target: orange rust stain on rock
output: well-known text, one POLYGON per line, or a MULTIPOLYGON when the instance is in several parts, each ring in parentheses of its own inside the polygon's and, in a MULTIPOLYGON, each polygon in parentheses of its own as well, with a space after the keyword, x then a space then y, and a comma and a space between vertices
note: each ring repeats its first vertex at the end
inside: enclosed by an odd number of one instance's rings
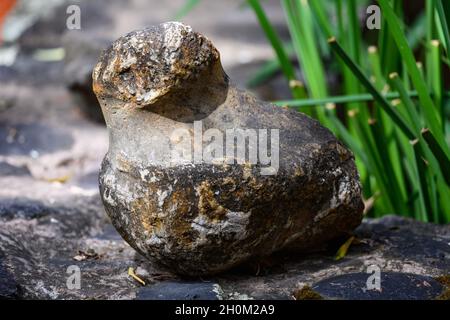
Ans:
POLYGON ((352 155, 350 151, 348 150, 338 142, 336 144, 336 149, 339 155, 341 161, 345 161, 349 159, 351 156, 352 155))
POLYGON ((300 166, 298 167, 296 167, 294 171, 294 176, 296 177, 300 177, 305 175, 305 173, 302 167, 300 166))
POLYGON ((177 238, 177 244, 186 247, 190 247, 194 240, 194 236, 193 231, 191 227, 192 219, 192 207, 191 202, 189 199, 189 195, 193 195, 193 190, 190 188, 184 188, 180 189, 175 189, 167 199, 167 206, 175 208, 177 214, 173 215, 173 219, 170 225, 170 232, 173 236, 177 238))
POLYGON ((197 189, 197 192, 199 196, 198 205, 199 214, 203 215, 207 218, 211 220, 222 220, 228 211, 216 201, 213 190, 211 189, 211 185, 209 181, 203 181, 197 189))
POLYGON ((119 171, 127 173, 130 173, 132 170, 133 165, 129 162, 129 160, 124 157, 120 154, 116 157, 116 159, 117 167, 119 171))
POLYGON ((159 219, 157 215, 156 208, 151 200, 149 201, 143 198, 138 198, 131 203, 131 212, 132 216, 131 219, 141 225, 144 231, 151 233, 155 230, 159 230, 162 226, 162 222, 160 218, 159 219))

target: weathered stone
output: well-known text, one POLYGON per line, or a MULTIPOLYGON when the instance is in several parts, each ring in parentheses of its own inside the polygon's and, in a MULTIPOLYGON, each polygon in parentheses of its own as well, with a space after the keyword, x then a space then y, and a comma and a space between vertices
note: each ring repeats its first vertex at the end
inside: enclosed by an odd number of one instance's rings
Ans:
POLYGON ((219 285, 212 282, 191 282, 167 281, 148 286, 143 288, 138 291, 137 296, 137 300, 220 300, 223 293, 219 285))
POLYGON ((48 207, 39 201, 21 198, 5 199, 0 198, 0 219, 7 220, 18 219, 16 218, 25 219, 33 219, 40 218, 55 212, 56 209, 52 207, 48 207))
POLYGON ((222 68, 218 52, 209 40, 181 23, 171 22, 130 33, 114 42, 102 55, 93 73, 93 86, 102 108, 110 134, 110 148, 103 162, 100 178, 100 190, 106 210, 118 231, 130 245, 143 255, 178 273, 193 275, 218 273, 253 257, 267 255, 282 249, 309 250, 329 240, 351 231, 361 222, 363 205, 361 200, 359 179, 352 154, 327 130, 316 121, 300 113, 259 101, 249 94, 232 85, 222 68), (261 163, 261 152, 257 163, 251 161, 250 155, 267 145, 267 140, 260 140, 263 135, 259 130, 259 146, 249 144, 245 154, 237 155, 229 153, 221 146, 217 149, 213 161, 205 161, 205 153, 190 158, 192 149, 211 147, 205 139, 198 144, 197 131, 213 129, 224 135, 230 131, 244 142, 248 133, 237 129, 270 129, 270 167, 261 163), (190 133, 186 140, 175 137, 176 130, 190 133), (279 132, 279 149, 276 139, 279 132))
POLYGON ((19 297, 20 295, 18 286, 13 277, 3 264, 2 261, 4 258, 2 253, 0 250, 0 300, 9 299, 14 299, 19 297))
MULTIPOLYGON (((172 283, 165 286, 174 287, 174 282, 183 286, 186 280, 157 268, 125 243, 105 216, 99 195, 87 196, 83 193, 71 195, 71 184, 64 184, 59 187, 49 183, 47 187, 41 182, 29 180, 26 176, 0 177, 0 185, 27 185, 27 190, 16 188, 9 190, 0 187, 0 208, 9 214, 0 217, 0 298, 39 299, 140 299, 150 298, 147 289, 153 294, 159 294, 153 289, 165 287, 161 283, 172 283), (70 275, 66 270, 72 265, 79 266, 81 273, 81 289, 69 289, 66 283, 70 275), (134 267, 137 273, 146 283, 145 288, 126 274, 129 267, 134 267), (87 253, 92 249, 99 257, 77 261, 74 257, 81 251, 87 253), (30 214, 15 214, 18 204, 30 214), (24 195, 38 196, 40 200, 28 201, 24 195), (3 196, 15 191, 15 199, 3 196)), ((319 252, 314 254, 288 255, 282 253, 260 260, 253 260, 254 269, 240 267, 210 278, 193 277, 189 281, 189 286, 195 294, 186 298, 197 296, 211 288, 211 283, 220 285, 223 292, 222 299, 293 299, 293 293, 305 285, 313 286, 322 280, 339 275, 358 272, 367 275, 367 266, 374 264, 380 267, 381 273, 398 272, 447 279, 450 268, 450 227, 424 223, 400 217, 385 217, 380 219, 367 219, 354 231, 358 240, 350 248, 344 259, 337 261, 333 259, 336 250, 319 252), (210 285, 202 285, 206 279, 210 285)), ((365 299, 362 290, 357 298, 365 299)), ((428 287, 421 287, 420 290, 426 291, 428 287)))
POLYGON ((67 131, 61 128, 56 128, 37 123, 21 123, 19 124, 7 123, 0 120, 0 140, 8 142, 4 144, 0 144, 0 155, 24 155, 29 154, 34 150, 40 154, 53 152, 59 149, 67 149, 72 145, 73 139, 67 131), (52 143, 47 143, 52 140, 52 143))
POLYGON ((25 166, 15 166, 10 164, 6 162, 0 162, 0 176, 15 176, 30 175, 30 173, 29 169, 25 166))
POLYGON ((311 289, 328 299, 365 300, 425 300, 434 299, 442 293, 443 289, 441 284, 433 278, 421 275, 391 272, 382 272, 380 275, 380 287, 378 291, 376 288, 370 289, 367 288, 367 282, 369 275, 366 273, 352 273, 329 278, 321 281, 314 285, 311 289))

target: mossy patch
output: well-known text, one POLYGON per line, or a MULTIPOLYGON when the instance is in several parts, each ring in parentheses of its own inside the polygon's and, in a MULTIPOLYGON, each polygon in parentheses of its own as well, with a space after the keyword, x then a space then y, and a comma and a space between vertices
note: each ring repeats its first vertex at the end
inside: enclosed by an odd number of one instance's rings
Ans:
POLYGON ((315 291, 309 286, 305 285, 307 286, 304 286, 300 289, 295 290, 293 293, 294 298, 297 300, 322 300, 324 299, 320 294, 315 291))
POLYGON ((437 277, 434 279, 444 286, 444 288, 442 292, 439 296, 436 297, 436 300, 450 300, 450 275, 444 275, 437 277))

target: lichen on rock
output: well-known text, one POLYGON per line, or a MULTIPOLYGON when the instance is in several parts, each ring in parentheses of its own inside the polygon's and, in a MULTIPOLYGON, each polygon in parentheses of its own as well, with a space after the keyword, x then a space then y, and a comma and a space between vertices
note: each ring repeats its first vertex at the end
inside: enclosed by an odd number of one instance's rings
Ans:
POLYGON ((192 31, 192 28, 177 22, 169 22, 142 30, 132 32, 114 42, 110 48, 105 51, 93 72, 94 90, 97 96, 111 96, 119 99, 131 101, 141 106, 150 105, 173 88, 178 86, 182 80, 191 79, 199 74, 202 70, 219 59, 218 51, 212 45, 208 39, 201 35, 192 31))

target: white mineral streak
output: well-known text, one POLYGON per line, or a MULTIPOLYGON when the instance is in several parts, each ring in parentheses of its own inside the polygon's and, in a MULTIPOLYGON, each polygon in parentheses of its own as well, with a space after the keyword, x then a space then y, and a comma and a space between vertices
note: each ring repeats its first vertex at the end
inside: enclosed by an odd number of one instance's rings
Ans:
POLYGON ((160 95, 161 91, 160 90, 156 90, 152 89, 150 91, 146 92, 138 98, 139 101, 142 100, 145 102, 148 102, 153 100, 160 95))
POLYGON ((164 243, 162 239, 153 232, 152 233, 150 237, 150 238, 145 241, 146 245, 152 246, 159 245, 163 244, 164 243))
POLYGON ((40 280, 36 282, 35 289, 37 291, 38 291, 42 292, 44 295, 48 295, 51 299, 57 299, 59 295, 59 294, 57 290, 54 286, 49 286, 49 289, 46 288, 44 282, 40 280))
MULTIPOLYGON (((103 194, 103 199, 112 206, 116 206, 117 204, 115 200, 111 197, 111 191, 109 188, 105 188, 103 194)), ((103 178, 104 180, 104 184, 107 186, 111 186, 115 185, 116 181, 116 178, 114 174, 107 173, 103 178)))
POLYGON ((93 79, 98 79, 99 73, 102 66, 99 62, 95 67, 93 71, 93 79))
POLYGON ((128 68, 137 62, 137 60, 136 56, 130 54, 132 53, 128 52, 126 58, 121 60, 120 68, 122 69, 126 69, 128 68))
POLYGON ((224 292, 222 288, 221 288, 219 284, 214 284, 213 286, 213 290, 211 290, 215 293, 218 300, 223 300, 224 292))
POLYGON ((162 24, 165 31, 164 34, 164 42, 166 50, 166 54, 164 56, 166 60, 166 63, 171 65, 171 70, 175 69, 174 68, 174 62, 176 62, 178 55, 178 51, 182 43, 183 38, 193 31, 192 30, 191 27, 185 25, 179 22, 168 22, 162 24))
POLYGON ((141 180, 146 181, 146 175, 147 177, 150 173, 151 172, 147 169, 143 169, 139 171, 139 172, 141 179, 141 180))
MULTIPOLYGON (((336 190, 336 186, 333 184, 333 193, 328 205, 324 205, 325 209, 320 211, 314 218, 314 221, 317 222, 322 219, 339 206, 341 205, 345 205, 349 203, 351 199, 352 192, 355 192, 354 186, 350 180, 350 177, 347 175, 340 179, 339 184, 338 190, 336 190)), ((340 168, 337 169, 341 172, 340 168)))
POLYGON ((113 60, 109 62, 103 74, 103 80, 104 82, 108 82, 114 74, 114 67, 116 62, 118 58, 117 56, 114 56, 113 60))
POLYGON ((246 238, 247 234, 247 225, 249 224, 249 220, 250 212, 238 212, 228 211, 224 219, 218 221, 216 220, 211 220, 203 215, 199 215, 195 218, 191 224, 191 227, 199 233, 196 240, 196 245, 201 245, 209 242, 208 241, 207 236, 210 235, 225 235, 224 234, 232 236, 237 240, 241 240, 246 238))
POLYGON ((157 190, 158 203, 158 207, 162 209, 166 198, 172 193, 172 186, 169 186, 168 190, 163 190, 165 191, 159 190, 157 190))
POLYGON ((338 196, 341 204, 348 204, 351 198, 352 188, 352 184, 349 177, 347 176, 345 176, 341 181, 339 185, 338 196))
POLYGON ((112 198, 110 194, 109 189, 107 189, 105 188, 103 196, 105 201, 111 205, 112 206, 116 206, 117 204, 112 198))

